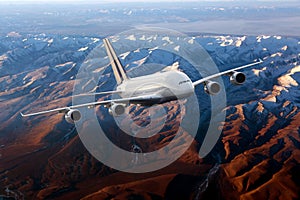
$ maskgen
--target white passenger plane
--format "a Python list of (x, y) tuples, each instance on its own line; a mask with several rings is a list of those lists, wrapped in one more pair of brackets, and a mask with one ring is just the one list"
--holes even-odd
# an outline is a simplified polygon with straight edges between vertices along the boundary
[[(93, 94), (118, 94), (121, 98), (89, 103), (60, 108), (39, 112), (27, 114), (20, 113), (24, 117), (32, 116), (49, 113), (56, 112), (65, 114), (66, 122), (73, 123), (81, 119), (81, 114), (78, 108), (85, 107), (93, 107), (99, 105), (103, 105), (109, 109), (109, 113), (114, 116), (122, 115), (125, 111), (126, 106), (130, 104), (137, 104), (145, 106), (149, 106), (174, 100), (186, 98), (192, 95), (196, 86), (200, 84), (204, 84), (206, 93), (214, 95), (220, 91), (220, 84), (211, 80), (217, 77), (224, 75), (230, 75), (230, 81), (234, 84), (242, 84), (245, 82), (246, 78), (245, 74), (241, 72), (236, 71), (259, 64), (263, 62), (263, 60), (222, 72), (208, 76), (194, 82), (184, 73), (179, 71), (166, 71), (158, 74), (154, 74), (131, 78), (127, 77), (126, 73), (111, 44), (108, 39), (104, 39), (103, 41), (110, 60), (114, 75), (118, 85), (116, 90), (114, 91), (95, 93)], [(154, 82), (160, 83), (153, 85)], [(93, 95), (92, 94), (82, 94), (85, 95)]]

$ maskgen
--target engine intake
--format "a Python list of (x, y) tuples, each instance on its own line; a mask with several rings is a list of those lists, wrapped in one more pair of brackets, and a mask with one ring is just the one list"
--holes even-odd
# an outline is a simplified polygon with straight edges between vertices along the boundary
[(119, 116), (125, 113), (126, 104), (121, 104), (113, 103), (109, 109), (109, 113), (113, 116)]
[(221, 88), (219, 83), (212, 81), (207, 81), (205, 84), (204, 88), (205, 92), (211, 95), (215, 95), (218, 94)]
[(81, 114), (79, 110), (74, 110), (72, 109), (70, 110), (65, 114), (65, 118), (67, 122), (73, 124), (81, 119)]
[(233, 73), (230, 77), (230, 81), (232, 84), (239, 85), (243, 84), (246, 80), (246, 77), (244, 73), (240, 72), (233, 72)]

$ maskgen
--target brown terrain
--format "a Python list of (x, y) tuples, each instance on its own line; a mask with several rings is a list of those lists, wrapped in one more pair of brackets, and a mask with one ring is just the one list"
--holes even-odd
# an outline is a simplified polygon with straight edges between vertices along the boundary
[[(54, 108), (58, 105), (67, 105), (71, 103), (70, 97), (74, 81), (69, 78), (73, 75), (71, 62), (78, 62), (77, 58), (84, 55), (63, 54), (65, 48), (57, 48), (51, 51), (45, 51), (45, 55), (38, 55), (41, 61), (47, 60), (49, 54), (59, 59), (53, 63), (42, 63), (37, 69), (31, 68), (32, 64), (29, 60), (24, 70), (14, 69), (13, 66), (23, 66), (17, 61), (39, 51), (38, 47), (30, 52), (17, 54), (19, 50), (7, 50), (0, 58), (0, 69), (7, 66), (7, 71), (2, 69), (0, 80), (1, 89), (0, 94), (0, 195), (16, 199), (138, 199), (173, 199), (277, 199), (287, 200), (300, 198), (300, 138), (299, 129), (300, 125), (299, 92), (299, 58), (297, 45), (288, 40), (280, 41), (280, 47), (273, 47), (272, 41), (261, 46), (257, 44), (257, 38), (247, 40), (247, 51), (233, 45), (241, 43), (240, 38), (233, 37), (234, 43), (226, 44), (227, 37), (210, 37), (217, 45), (214, 50), (210, 49), (211, 54), (236, 55), (227, 61), (232, 63), (239, 56), (254, 56), (252, 48), (275, 48), (264, 55), (265, 63), (257, 70), (248, 70), (248, 83), (243, 86), (232, 86), (226, 83), (229, 105), (223, 110), (227, 115), (222, 134), (213, 151), (206, 158), (199, 158), (198, 153), (202, 140), (196, 138), (186, 152), (174, 163), (157, 171), (140, 174), (120, 172), (104, 165), (91, 156), (82, 143), (73, 124), (66, 123), (62, 114), (44, 115), (24, 119), (19, 115), (20, 111), (35, 111)], [(174, 136), (174, 131), (170, 129), (161, 132), (162, 140), (157, 137), (152, 137), (150, 142), (140, 146), (149, 150), (166, 145)], [(166, 104), (170, 116), (166, 125), (174, 128), (178, 119), (176, 101)], [(109, 129), (114, 140), (124, 146), (129, 145), (126, 135), (117, 137), (113, 127)], [(91, 43), (81, 41), (69, 44), (71, 52)], [(183, 143), (191, 136), (186, 131), (177, 140)], [(288, 47), (282, 49), (281, 43), (288, 43)], [(57, 73), (56, 69), (63, 70), (63, 75)], [(98, 115), (103, 118), (101, 110), (97, 110)], [(199, 38), (205, 42), (207, 37)], [(54, 71), (53, 66), (58, 66)]]

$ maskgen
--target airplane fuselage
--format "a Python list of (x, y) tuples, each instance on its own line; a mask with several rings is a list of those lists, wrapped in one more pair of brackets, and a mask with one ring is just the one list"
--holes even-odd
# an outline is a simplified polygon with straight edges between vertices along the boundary
[(151, 95), (155, 94), (157, 98), (153, 97), (152, 101), (149, 101), (149, 99), (146, 101), (134, 102), (143, 105), (151, 105), (159, 103), (163, 103), (169, 101), (188, 97), (194, 93), (194, 87), (191, 80), (185, 73), (178, 71), (167, 71), (163, 72), (159, 72), (154, 74), (137, 77), (135, 78), (131, 78), (122, 82), (117, 88), (117, 91), (122, 91), (119, 95), (123, 98), (127, 98), (141, 96)]

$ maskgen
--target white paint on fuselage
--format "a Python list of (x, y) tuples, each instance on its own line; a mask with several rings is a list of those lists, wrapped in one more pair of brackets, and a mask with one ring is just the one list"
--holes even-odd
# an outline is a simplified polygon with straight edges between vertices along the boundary
[(185, 73), (178, 71), (164, 71), (166, 72), (154, 73), (156, 74), (147, 75), (129, 79), (124, 81), (117, 87), (117, 91), (123, 91), (119, 94), (122, 98), (126, 98), (147, 95), (155, 95), (160, 96), (164, 99), (175, 97), (179, 99), (188, 97), (194, 93), (194, 87), (191, 80)]

